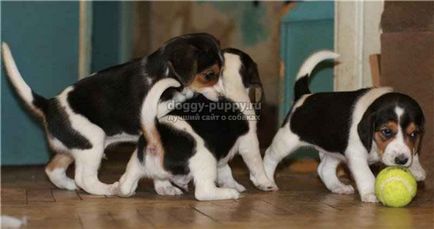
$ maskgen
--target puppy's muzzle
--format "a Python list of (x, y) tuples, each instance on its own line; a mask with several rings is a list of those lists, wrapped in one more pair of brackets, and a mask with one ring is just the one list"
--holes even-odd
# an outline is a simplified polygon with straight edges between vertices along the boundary
[(223, 82), (220, 78), (219, 80), (214, 86), (206, 88), (203, 88), (200, 93), (202, 94), (208, 99), (215, 102), (218, 101), (219, 97), (223, 96), (225, 95), (225, 91), (224, 87)]

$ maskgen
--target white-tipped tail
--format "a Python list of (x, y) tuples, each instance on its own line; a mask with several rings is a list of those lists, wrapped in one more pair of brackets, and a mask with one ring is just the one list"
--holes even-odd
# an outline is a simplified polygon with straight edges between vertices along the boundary
[[(145, 136), (152, 137), (156, 130), (155, 123), (158, 113), (158, 106), (161, 95), (169, 88), (182, 86), (179, 82), (174, 79), (170, 78), (166, 78), (156, 82), (149, 91), (142, 106), (141, 113), (141, 122), (144, 133), (145, 131)], [(152, 139), (147, 139), (148, 141), (152, 141)]]
[(315, 67), (316, 65), (325, 60), (330, 59), (335, 59), (339, 57), (339, 54), (336, 53), (328, 50), (323, 50), (315, 53), (308, 57), (303, 64), (300, 69), (297, 75), (296, 80), (300, 78), (305, 76), (309, 76)]
[(31, 88), (29, 86), (23, 79), (16, 65), (16, 64), (9, 47), (6, 43), (2, 42), (2, 53), (4, 65), (6, 69), (7, 75), (11, 83), (17, 92), (20, 97), (31, 109), (35, 111), (40, 112), (39, 108), (35, 107), (33, 103), (34, 98), (32, 92)]

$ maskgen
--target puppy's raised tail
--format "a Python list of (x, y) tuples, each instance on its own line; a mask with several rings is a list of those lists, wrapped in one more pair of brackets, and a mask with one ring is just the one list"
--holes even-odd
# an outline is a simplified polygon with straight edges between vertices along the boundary
[(6, 43), (2, 42), (2, 53), (4, 65), (7, 73), (8, 78), (19, 96), (30, 109), (36, 114), (42, 117), (48, 105), (48, 100), (34, 92), (24, 80), (21, 75), (17, 67), (9, 47)]
[(180, 87), (181, 85), (179, 82), (172, 78), (166, 78), (162, 79), (155, 83), (149, 91), (142, 106), (141, 117), (141, 123), (144, 135), (148, 143), (147, 150), (150, 154), (155, 154), (164, 153), (161, 145), (160, 136), (158, 132), (156, 127), (158, 111), (158, 107), (160, 98), (166, 89), (173, 87)]
[(322, 50), (324, 51), (319, 51), (315, 53), (308, 57), (302, 65), (297, 75), (294, 87), (294, 101), (296, 101), (306, 94), (310, 94), (311, 93), (309, 89), (309, 77), (314, 68), (321, 62), (328, 59), (336, 59), (340, 55), (336, 53), (328, 50)]

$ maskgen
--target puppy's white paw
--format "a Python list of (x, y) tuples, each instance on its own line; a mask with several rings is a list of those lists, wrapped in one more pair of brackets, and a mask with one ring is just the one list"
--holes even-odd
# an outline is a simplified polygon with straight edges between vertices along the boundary
[(135, 193), (135, 188), (133, 187), (129, 187), (118, 182), (114, 182), (116, 183), (112, 184), (112, 190), (113, 194), (118, 196), (121, 197), (129, 197), (134, 195)]
[(239, 199), (240, 197), (240, 193), (236, 190), (232, 189), (228, 189), (226, 190), (225, 191), (225, 196), (226, 194), (228, 198), (226, 199)]
[(113, 195), (117, 195), (120, 196), (120, 186), (119, 182), (116, 182), (111, 185), (111, 189), (110, 190)]
[(238, 199), (240, 198), (240, 194), (237, 190), (229, 188), (218, 188), (216, 192), (216, 199)]
[(415, 177), (416, 181), (424, 181), (426, 178), (426, 172), (423, 170), (411, 170), (412, 175)]
[(180, 188), (187, 192), (189, 191), (188, 183), (184, 183), (186, 184), (179, 185)]
[(65, 171), (62, 169), (56, 169), (52, 170), (46, 169), (46, 173), (53, 184), (60, 189), (73, 190), (78, 190), (78, 187), (74, 180), (66, 176)]
[(260, 184), (256, 185), (257, 188), (263, 191), (278, 191), (279, 189), (276, 184), (270, 183), (266, 183), (268, 184)]
[(242, 185), (236, 182), (235, 185), (234, 190), (235, 188), (238, 192), (242, 192), (246, 191), (246, 188)]
[(201, 192), (196, 190), (195, 197), (196, 199), (201, 201), (212, 200), (221, 200), (234, 199), (238, 199), (240, 198), (240, 194), (237, 190), (228, 188), (216, 188), (215, 190), (207, 192)]
[(261, 182), (258, 181), (254, 176), (250, 175), (250, 179), (255, 186), (259, 189), (263, 191), (278, 191), (278, 188), (276, 184), (272, 181), (268, 180), (268, 179)]
[(354, 194), (355, 190), (354, 189), (351, 185), (339, 185), (337, 186), (332, 188), (330, 191), (337, 194)]
[(362, 202), (377, 203), (378, 201), (378, 200), (375, 194), (373, 193), (369, 193), (367, 194), (361, 195), (361, 198)]
[(70, 179), (71, 180), (67, 180), (63, 185), (64, 187), (62, 188), (72, 191), (77, 190), (79, 189), (74, 180)]
[(239, 192), (243, 192), (247, 189), (244, 186), (234, 181), (235, 182), (220, 184), (220, 187), (225, 188), (231, 188), (237, 190)]
[(182, 195), (183, 193), (180, 189), (172, 185), (163, 185), (165, 186), (160, 185), (155, 187), (155, 191), (156, 191), (158, 195), (167, 196), (171, 196)]

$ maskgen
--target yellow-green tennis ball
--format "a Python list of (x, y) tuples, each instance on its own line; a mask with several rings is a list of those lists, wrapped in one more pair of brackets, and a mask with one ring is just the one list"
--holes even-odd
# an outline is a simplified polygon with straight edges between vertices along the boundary
[(376, 195), (380, 202), (382, 202), (385, 206), (394, 207), (401, 207), (405, 206), (410, 203), (416, 194), (417, 189), (417, 185), (416, 181), (411, 172), (404, 168), (396, 167), (389, 167), (382, 170), (378, 175), (376, 179), (375, 188)]

